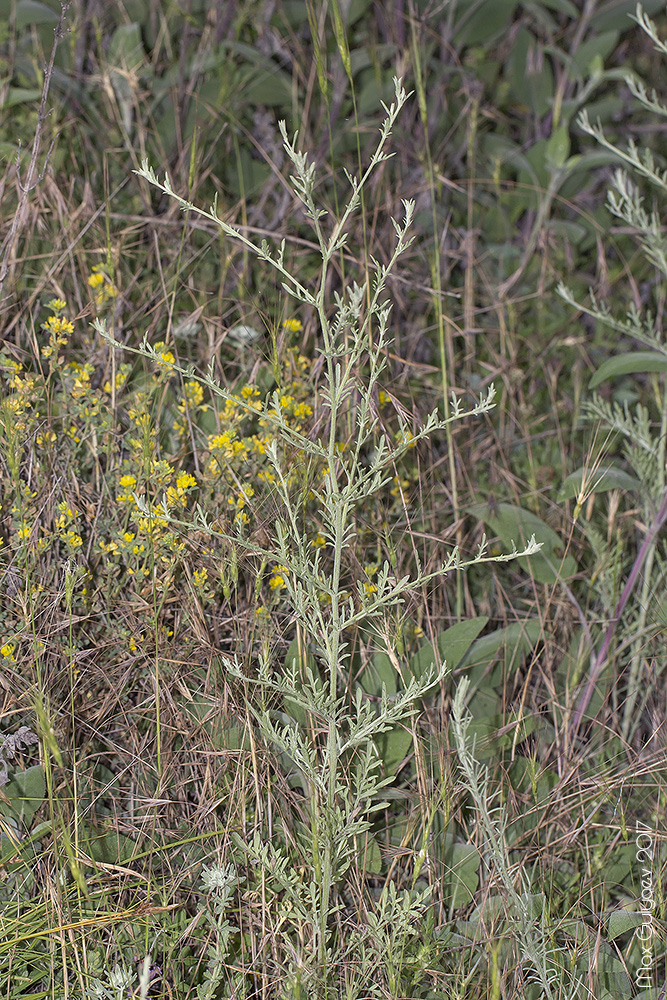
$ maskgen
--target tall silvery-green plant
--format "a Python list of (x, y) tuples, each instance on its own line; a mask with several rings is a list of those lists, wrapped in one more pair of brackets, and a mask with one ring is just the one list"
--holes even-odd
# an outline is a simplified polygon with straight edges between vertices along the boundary
[[(639, 404), (632, 410), (627, 403), (610, 403), (595, 393), (584, 405), (584, 413), (622, 441), (622, 453), (633, 475), (624, 475), (617, 469), (602, 466), (574, 473), (568, 480), (578, 488), (576, 516), (588, 494), (615, 486), (634, 490), (645, 532), (621, 594), (608, 605), (609, 623), (598, 645), (590, 638), (590, 665), (571, 719), (571, 737), (576, 736), (597, 684), (618, 649), (630, 650), (624, 701), (613, 706), (620, 719), (623, 738), (631, 739), (653, 690), (651, 685), (643, 683), (644, 676), (656, 666), (649, 667), (644, 653), (653, 603), (659, 581), (664, 581), (664, 555), (658, 535), (667, 518), (667, 345), (659, 323), (650, 311), (631, 305), (624, 317), (615, 317), (604, 303), (598, 302), (592, 292), (590, 304), (580, 304), (563, 284), (558, 291), (571, 304), (622, 337), (631, 339), (649, 350), (625, 351), (602, 364), (590, 381), (591, 389), (615, 377), (642, 373), (656, 376), (651, 409)], [(667, 246), (663, 225), (656, 211), (646, 211), (644, 200), (631, 176), (650, 182), (659, 198), (667, 196), (667, 172), (658, 167), (649, 149), (639, 149), (632, 139), (624, 150), (608, 140), (599, 124), (593, 125), (584, 111), (577, 120), (581, 128), (625, 165), (615, 172), (607, 202), (610, 212), (633, 230), (645, 259), (653, 266), (662, 280), (667, 279)], [(667, 118), (667, 109), (653, 89), (649, 93), (641, 82), (628, 75), (626, 85), (645, 110)], [(659, 39), (655, 25), (637, 5), (635, 20), (652, 40), (657, 50), (666, 56), (667, 45)], [(606, 552), (607, 546), (590, 525), (586, 529), (595, 549)], [(619, 688), (612, 688), (612, 698), (618, 698)], [(659, 670), (667, 665), (664, 657)]]
[[(510, 559), (538, 551), (534, 538), (523, 551), (490, 558), (484, 539), (474, 557), (465, 561), (456, 548), (438, 571), (396, 579), (387, 561), (380, 570), (372, 594), (360, 584), (355, 595), (344, 594), (342, 584), (346, 555), (355, 542), (355, 515), (383, 486), (406, 449), (454, 420), (487, 412), (493, 406), (493, 388), (467, 411), (453, 396), (449, 417), (443, 421), (435, 410), (416, 431), (402, 424), (393, 442), (381, 430), (372, 401), (385, 366), (390, 306), (384, 297), (389, 274), (411, 241), (408, 235), (414, 203), (403, 201), (404, 220), (393, 222), (397, 240), (386, 265), (373, 259), (374, 272), (360, 283), (351, 283), (329, 303), (326, 296), (333, 259), (346, 244), (348, 224), (360, 206), (361, 193), (376, 167), (387, 157), (386, 144), (407, 95), (399, 80), (395, 80), (395, 101), (388, 107), (374, 154), (360, 179), (349, 175), (350, 194), (338, 220), (325, 232), (324, 213), (315, 203), (315, 169), (280, 124), (284, 147), (294, 170), (291, 182), (315, 233), (322, 263), (314, 288), (308, 287), (285, 264), (284, 243), (274, 252), (265, 241), (258, 246), (219, 217), (215, 205), (207, 212), (180, 197), (145, 162), (138, 174), (178, 202), (182, 209), (216, 223), (226, 236), (238, 242), (277, 271), (288, 294), (316, 314), (324, 366), (323, 403), (330, 413), (326, 431), (310, 439), (284, 420), (277, 392), (265, 401), (260, 415), (275, 436), (268, 448), (280, 509), (270, 546), (263, 548), (239, 533), (228, 541), (239, 548), (285, 567), (283, 575), (294, 623), (308, 639), (313, 664), (303, 669), (295, 662), (278, 667), (265, 652), (260, 657), (256, 684), (289, 700), (313, 721), (309, 730), (293, 724), (281, 725), (270, 711), (256, 709), (259, 725), (270, 744), (288, 756), (300, 773), (307, 800), (307, 819), (296, 846), (303, 864), (297, 866), (281, 845), (256, 837), (251, 843), (236, 842), (263, 876), (263, 890), (282, 900), (280, 926), (293, 958), (283, 996), (358, 996), (400, 991), (400, 971), (395, 968), (397, 928), (408, 934), (428, 903), (428, 893), (398, 893), (390, 883), (371, 907), (367, 936), (337, 933), (337, 917), (343, 905), (342, 887), (357, 855), (357, 840), (369, 830), (374, 813), (384, 807), (377, 738), (413, 713), (415, 702), (444, 677), (448, 665), (439, 664), (391, 698), (384, 689), (379, 701), (370, 701), (358, 685), (350, 703), (347, 681), (350, 653), (347, 639), (354, 626), (381, 627), (388, 613), (428, 581), (473, 564)], [(310, 543), (302, 523), (300, 502), (292, 499), (288, 486), (289, 474), (278, 446), (279, 440), (325, 470), (320, 487), (314, 487), (329, 561)], [(175, 364), (174, 369), (198, 380), (221, 398), (231, 394), (213, 378), (213, 366), (205, 378)], [(195, 528), (217, 535), (206, 512), (197, 508)], [(338, 446), (351, 411), (354, 415), (354, 436), (343, 450)], [(166, 503), (156, 511), (144, 511), (189, 529), (193, 526), (174, 519)], [(240, 661), (224, 656), (227, 670), (241, 677)], [(392, 949), (392, 977), (385, 975), (383, 958)], [(140, 352), (159, 361), (155, 351), (145, 341)]]

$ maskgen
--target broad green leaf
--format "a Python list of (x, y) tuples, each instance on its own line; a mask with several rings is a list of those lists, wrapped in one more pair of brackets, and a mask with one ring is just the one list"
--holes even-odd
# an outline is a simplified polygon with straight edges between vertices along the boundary
[(25, 827), (29, 828), (36, 812), (43, 802), (46, 790), (44, 773), (41, 765), (35, 765), (23, 771), (14, 772), (10, 781), (2, 790), (10, 801), (10, 806), (0, 801), (0, 813), (4, 815), (14, 815), (23, 823)]
[(130, 23), (118, 26), (113, 34), (109, 44), (108, 59), (110, 66), (124, 71), (130, 71), (134, 70), (145, 61), (145, 54), (142, 41), (140, 24)]
[(41, 91), (34, 89), (28, 89), (16, 87), (10, 87), (2, 105), (3, 110), (7, 110), (10, 107), (20, 104), (28, 103), (36, 101), (41, 98)]
[(460, 15), (457, 19), (454, 39), (457, 46), (489, 44), (502, 31), (506, 30), (518, 5), (518, 0), (481, 0), (464, 0), (457, 5), (457, 11)]
[(135, 99), (133, 78), (139, 69), (146, 61), (139, 24), (129, 23), (116, 28), (109, 46), (108, 59), (110, 71), (109, 78), (115, 93), (119, 106), (124, 129), (129, 132), (132, 125)]
[(582, 467), (576, 470), (566, 478), (557, 496), (558, 502), (579, 497), (585, 476), (585, 495), (602, 493), (614, 489), (622, 489), (632, 491), (639, 489), (641, 484), (638, 480), (621, 469), (610, 466), (606, 466), (593, 469)]
[(438, 635), (436, 640), (438, 655), (434, 654), (433, 646), (430, 642), (426, 644), (410, 659), (410, 668), (414, 677), (418, 679), (429, 669), (433, 666), (439, 667), (446, 660), (450, 672), (457, 667), (471, 645), (488, 622), (488, 617), (476, 617), (456, 624)]
[(479, 885), (479, 870), (481, 859), (477, 848), (470, 844), (459, 842), (455, 842), (445, 854), (443, 861), (444, 872), (443, 877), (443, 893), (445, 904), (454, 908), (468, 905), (473, 899)]
[[(636, 31), (636, 26), (631, 18), (636, 14), (637, 0), (607, 0), (607, 2), (598, 4), (598, 9), (591, 18), (589, 30), (596, 34), (611, 30), (625, 32)], [(642, 0), (642, 7), (645, 13), (652, 17), (656, 14), (664, 12), (665, 6), (664, 0)]]
[[(605, 166), (611, 163), (618, 164), (618, 158), (609, 152), (596, 150), (571, 157), (568, 163), (568, 178), (562, 189), (566, 191), (573, 175), (582, 171), (589, 175), (592, 169), (601, 166)], [(580, 190), (581, 182), (580, 178), (576, 185), (572, 182), (573, 193)], [(621, 110), (615, 106), (614, 111)], [(572, 110), (576, 112), (576, 105)]]
[(358, 678), (362, 688), (366, 693), (374, 697), (381, 697), (383, 685), (390, 696), (396, 694), (400, 686), (400, 679), (395, 666), (387, 652), (376, 649), (361, 671)]
[(612, 997), (628, 997), (632, 995), (632, 984), (621, 960), (608, 944), (604, 941), (596, 950), (595, 960), (591, 959), (590, 964), (597, 972), (601, 986), (609, 991)]
[[(490, 159), (498, 161), (503, 165), (511, 168), (528, 170), (532, 169), (521, 147), (509, 137), (492, 133), (480, 135), (480, 144), (485, 153)], [(483, 216), (480, 221), (484, 221)]]
[[(12, 817), (5, 817), (0, 814), (0, 867), (8, 861), (20, 857), (34, 861), (35, 853), (34, 845), (44, 836), (49, 837), (53, 834), (52, 824), (48, 821), (41, 822), (27, 835), (23, 835), (16, 820)], [(3, 824), (8, 824), (11, 838), (3, 831)], [(21, 838), (19, 843), (17, 838)]]
[(541, 188), (546, 188), (550, 180), (550, 173), (547, 162), (547, 147), (548, 141), (545, 137), (533, 143), (526, 153), (526, 158), (531, 166), (530, 174), (526, 175), (522, 171), (519, 176), (520, 182), (527, 183), (534, 182)]
[(247, 82), (243, 93), (244, 100), (250, 105), (264, 105), (288, 110), (291, 108), (292, 92), (291, 77), (277, 68), (270, 71), (257, 71), (253, 74), (253, 78)]
[(419, 678), (428, 670), (434, 667), (437, 669), (441, 666), (441, 661), (438, 655), (434, 654), (433, 643), (425, 643), (410, 660), (410, 670), (415, 678)]
[(592, 377), (589, 383), (589, 388), (594, 388), (607, 379), (627, 374), (644, 373), (667, 373), (667, 354), (648, 351), (639, 351), (625, 354), (608, 359), (598, 369)]
[(634, 929), (643, 923), (643, 917), (641, 913), (619, 909), (611, 912), (607, 922), (605, 938), (610, 941)]
[(132, 839), (115, 831), (110, 831), (100, 834), (93, 828), (89, 827), (90, 836), (88, 842), (91, 855), (94, 859), (103, 863), (114, 864), (125, 864), (133, 858), (137, 850), (137, 845)]
[(413, 750), (413, 737), (411, 731), (397, 724), (389, 731), (380, 735), (376, 739), (376, 743), (386, 776), (395, 774), (400, 765)]
[(582, 14), (570, 0), (541, 0), (541, 6), (562, 13), (571, 18), (579, 18)]
[(567, 126), (562, 125), (552, 133), (547, 143), (546, 149), (545, 158), (547, 164), (556, 168), (563, 167), (570, 153), (570, 141), (569, 132)]
[(489, 895), (479, 904), (474, 909), (469, 918), (470, 923), (477, 925), (482, 921), (487, 924), (493, 923), (508, 912), (510, 905), (507, 899), (500, 895)]
[[(565, 220), (550, 220), (548, 224), (548, 229), (549, 233), (555, 236), (562, 236), (571, 245), (578, 247), (590, 235), (590, 229), (583, 225), (573, 222)], [(568, 172), (571, 170), (574, 158), (571, 157), (567, 164)]]
[(454, 670), (459, 664), (472, 644), (477, 638), (488, 622), (488, 617), (481, 616), (455, 624), (437, 636), (437, 645), (441, 660), (446, 660), (450, 670)]
[(539, 583), (552, 584), (559, 578), (567, 579), (577, 573), (577, 563), (570, 554), (562, 558), (563, 543), (555, 531), (536, 515), (522, 508), (506, 503), (492, 505), (476, 504), (469, 508), (469, 513), (483, 520), (497, 537), (498, 536), (506, 549), (510, 550), (513, 542), (520, 549), (534, 533), (537, 541), (543, 543), (542, 550), (532, 556), (523, 558), (519, 561), (523, 568)]
[(24, 27), (29, 24), (39, 24), (56, 25), (59, 20), (59, 15), (44, 3), (38, 2), (38, 0), (21, 0), (16, 4), (15, 23), (16, 29)]
[(542, 626), (539, 620), (531, 619), (523, 623), (519, 622), (495, 631), (476, 640), (472, 645), (461, 662), (461, 667), (469, 668), (470, 684), (478, 683), (485, 676), (489, 682), (487, 671), (492, 662), (498, 658), (503, 669), (505, 664), (512, 666), (518, 658), (523, 657), (538, 642), (542, 635)]
[(244, 148), (239, 148), (237, 157), (229, 163), (226, 179), (235, 195), (240, 198), (250, 197), (257, 194), (264, 187), (271, 175), (271, 169), (266, 163), (253, 159), (248, 150)]
[[(605, 867), (604, 874), (605, 883), (614, 891), (625, 885), (627, 879), (635, 868), (636, 862), (636, 848), (634, 844), (622, 844), (614, 850), (610, 863)], [(602, 704), (602, 698), (599, 703)]]
[(594, 62), (603, 63), (614, 50), (618, 42), (619, 36), (619, 31), (607, 31), (595, 35), (582, 43), (573, 55), (572, 60), (573, 65), (585, 76), (590, 75)]
[(393, 82), (388, 72), (384, 78), (378, 79), (373, 71), (373, 74), (363, 74), (369, 78), (362, 84), (358, 99), (359, 114), (368, 115), (373, 114), (375, 109), (383, 102), (389, 106), (394, 91)]
[(544, 55), (541, 67), (539, 71), (528, 73), (526, 78), (529, 91), (531, 105), (535, 114), (542, 116), (548, 113), (553, 103), (555, 88), (555, 82), (550, 59)]
[[(477, 741), (477, 758), (483, 759), (496, 753), (500, 745), (510, 746), (516, 737), (514, 731), (509, 729), (500, 736), (498, 732), (513, 720), (503, 714), (503, 702), (500, 691), (504, 679), (512, 669), (516, 669), (520, 662), (542, 635), (542, 626), (538, 620), (531, 620), (524, 623), (517, 623), (476, 640), (461, 662), (461, 667), (467, 668), (471, 689), (468, 705), (472, 718), (469, 733)], [(533, 720), (521, 719), (525, 733), (529, 732), (534, 724)]]
[(377, 841), (370, 831), (366, 833), (365, 837), (357, 839), (357, 855), (359, 867), (366, 875), (379, 875), (382, 869), (382, 855)]
[(252, 746), (249, 733), (247, 727), (243, 727), (236, 725), (231, 725), (224, 730), (221, 742), (225, 749), (232, 750), (250, 750)]

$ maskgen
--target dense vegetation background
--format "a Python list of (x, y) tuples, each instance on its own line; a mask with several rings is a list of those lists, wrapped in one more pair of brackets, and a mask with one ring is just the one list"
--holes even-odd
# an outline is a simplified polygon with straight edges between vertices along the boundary
[[(660, 337), (667, 271), (661, 223), (666, 183), (660, 98), (664, 56), (622, 0), (378, 0), (73, 2), (63, 13), (52, 0), (0, 0), (0, 477), (0, 567), (0, 983), (3, 997), (449, 997), (664, 997), (665, 651), (664, 551), (667, 352)], [(322, 316), (295, 298), (269, 261), (135, 173), (145, 159), (186, 200), (217, 215), (255, 245), (284, 243), (285, 268), (313, 292), (324, 272), (314, 228), (288, 179), (295, 172), (278, 129), (279, 120), (316, 167), (315, 198), (328, 234), (371, 156), (398, 76), (410, 94), (372, 176), (321, 288), (332, 324), (338, 302), (369, 275), (357, 316), (370, 316), (370, 281), (391, 259), (404, 200), (414, 201), (413, 239), (386, 282), (391, 311), (377, 382), (368, 354), (355, 355), (356, 322), (339, 331), (340, 358), (351, 358), (351, 391), (332, 429), (341, 468), (362, 422), (365, 383), (374, 424), (368, 462), (385, 439), (398, 449), (382, 483), (354, 514), (341, 565), (319, 498), (327, 469), (306, 446), (329, 435), (332, 420)], [(293, 536), (334, 566), (339, 592), (355, 609), (334, 674), (335, 709), (325, 704), (324, 654), (298, 613), (298, 579), (279, 539), (285, 501), (290, 496)], [(337, 755), (327, 793), (317, 786), (335, 736), (325, 719), (352, 720), (357, 702), (370, 712), (355, 752)], [(539, 554), (434, 576), (455, 549), (472, 559), (486, 534), (492, 557), (523, 547), (535, 533)], [(494, 385), (496, 408), (419, 435), (429, 413), (470, 407)], [(635, 185), (615, 214), (605, 196), (627, 145)], [(388, 577), (424, 581), (366, 622), (361, 611), (384, 593)], [(443, 659), (448, 667), (403, 716), (391, 709)], [(469, 680), (463, 731), (451, 708), (461, 677)], [(644, 10), (664, 33), (663, 3), (646, 0)], [(582, 110), (604, 131), (605, 146), (578, 117)]]

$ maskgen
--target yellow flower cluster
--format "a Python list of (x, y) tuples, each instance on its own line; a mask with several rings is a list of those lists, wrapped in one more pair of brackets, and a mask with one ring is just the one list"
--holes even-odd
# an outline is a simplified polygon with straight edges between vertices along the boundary
[(61, 315), (66, 308), (66, 302), (58, 298), (47, 303), (47, 307), (52, 313), (40, 327), (49, 337), (48, 343), (41, 347), (41, 354), (43, 358), (56, 360), (61, 364), (64, 359), (58, 356), (59, 348), (65, 346), (69, 341), (69, 337), (74, 331), (74, 326), (72, 322)]
[[(113, 390), (117, 393), (126, 383), (132, 366), (128, 364), (123, 364), (116, 373), (113, 384)], [(110, 396), (112, 392), (112, 384), (108, 379), (103, 386), (103, 391)]]
[[(169, 350), (168, 350), (164, 341), (159, 341), (153, 346), (156, 352), (158, 365), (167, 370), (173, 369), (176, 360), (174, 354)], [(176, 374), (175, 372), (171, 372), (171, 374)]]
[(196, 479), (191, 475), (185, 472), (180, 472), (177, 476), (175, 486), (169, 486), (166, 491), (166, 500), (168, 508), (185, 506), (188, 493), (197, 485)]
[(197, 423), (198, 415), (206, 413), (211, 407), (203, 402), (204, 394), (203, 388), (199, 382), (191, 380), (185, 383), (184, 390), (177, 408), (179, 415), (174, 422), (174, 427), (180, 439), (183, 440), (189, 436), (190, 426), (188, 420), (193, 424)]
[(110, 301), (117, 297), (118, 293), (117, 288), (103, 267), (97, 265), (92, 267), (92, 272), (88, 279), (88, 285), (93, 291), (94, 302), (97, 310), (100, 310)]
[(66, 501), (62, 501), (58, 506), (59, 513), (54, 522), (55, 530), (57, 535), (65, 544), (68, 550), (72, 552), (82, 547), (83, 541), (78, 522), (79, 515)]
[(288, 567), (281, 565), (274, 565), (269, 582), (270, 588), (274, 591), (278, 591), (286, 587), (284, 574), (288, 573)]
[(376, 575), (379, 567), (374, 563), (372, 564), (368, 564), (364, 566), (364, 571), (368, 579), (363, 584), (365, 594), (369, 596), (377, 592), (377, 587), (372, 578)]

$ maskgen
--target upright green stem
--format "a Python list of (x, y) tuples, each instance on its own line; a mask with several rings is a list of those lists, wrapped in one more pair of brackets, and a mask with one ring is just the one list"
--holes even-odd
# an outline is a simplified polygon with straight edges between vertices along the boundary
[[(443, 412), (446, 422), (450, 419), (450, 392), (449, 369), (453, 370), (454, 355), (451, 323), (445, 313), (443, 306), (439, 228), (437, 214), (437, 196), (434, 167), (431, 154), (428, 132), (428, 110), (420, 51), (416, 34), (416, 19), (411, 19), (413, 60), (418, 101), (425, 142), (425, 170), (430, 195), (433, 238), (433, 258), (431, 264), (433, 299), (436, 317), (442, 390)], [(453, 517), (457, 526), (457, 545), (461, 544), (462, 536), (455, 450), (452, 427), (448, 421), (445, 431), (447, 446), (449, 481)], [(456, 619), (461, 620), (463, 613), (463, 579), (461, 573), (457, 568), (456, 575)]]

